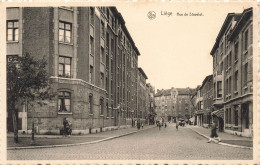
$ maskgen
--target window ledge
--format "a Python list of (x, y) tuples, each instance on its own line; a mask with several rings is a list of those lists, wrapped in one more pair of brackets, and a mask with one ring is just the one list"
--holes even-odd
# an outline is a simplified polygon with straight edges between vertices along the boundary
[(89, 116), (93, 116), (93, 114), (89, 114)]
[(60, 76), (57, 77), (67, 79), (71, 79), (71, 77), (66, 77), (58, 75)]
[(100, 115), (100, 117), (104, 117), (104, 115)]
[(114, 117), (111, 117), (111, 119), (114, 119)]
[(59, 44), (68, 45), (73, 46), (73, 44), (72, 43), (68, 43), (62, 42), (59, 41)]
[(245, 86), (243, 88), (244, 90), (248, 88), (249, 87)]
[(238, 94), (238, 91), (234, 91), (234, 94)]
[(232, 69), (231, 68), (231, 66), (229, 66), (228, 70)]
[(109, 119), (109, 117), (105, 117), (108, 119)]
[(60, 6), (59, 8), (70, 11), (73, 11), (73, 8), (71, 9), (64, 7)]
[(238, 59), (236, 59), (234, 63), (236, 64), (238, 61)]
[(20, 42), (18, 41), (6, 41), (7, 44), (18, 43)]
[(72, 112), (58, 112), (58, 114), (65, 114), (72, 115)]

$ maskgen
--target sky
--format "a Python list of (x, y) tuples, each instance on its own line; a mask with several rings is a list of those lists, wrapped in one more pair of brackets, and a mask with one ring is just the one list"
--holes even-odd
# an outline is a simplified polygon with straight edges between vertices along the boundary
[[(121, 13), (126, 23), (126, 26), (141, 54), (138, 59), (138, 67), (142, 67), (148, 78), (147, 82), (149, 83), (157, 89), (168, 89), (172, 87), (181, 88), (189, 87), (194, 88), (201, 84), (205, 77), (213, 73), (213, 60), (210, 52), (216, 40), (218, 34), (228, 13), (242, 13), (244, 9), (252, 6), (248, 3), (138, 3), (128, 3), (130, 4), (117, 6), (118, 11)], [(156, 18), (152, 20), (148, 19), (147, 15), (149, 11), (154, 11), (156, 14)], [(190, 11), (191, 13), (202, 13), (203, 16), (189, 16)], [(172, 16), (162, 15), (161, 13), (166, 11), (169, 13), (172, 12)], [(184, 15), (182, 16), (177, 16), (177, 12)], [(185, 12), (189, 15), (184, 16)]]

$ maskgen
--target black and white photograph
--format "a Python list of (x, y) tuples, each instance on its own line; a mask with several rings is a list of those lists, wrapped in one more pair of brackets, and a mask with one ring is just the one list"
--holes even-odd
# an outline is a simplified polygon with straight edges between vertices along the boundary
[(1, 9), (3, 45), (1, 85), (1, 101), (3, 112), (1, 118), (2, 135), (0, 139), (4, 154), (3, 164), (31, 161), (39, 162), (60, 160), (67, 163), (71, 160), (80, 161), (140, 161), (159, 162), (165, 160), (170, 164), (174, 162), (203, 163), (215, 162), (223, 164), (259, 164), (259, 158), (259, 122), (258, 102), (259, 95), (258, 47), (259, 7), (254, 1), (228, 2), (152, 2), (91, 3), (31, 3), (5, 3)]

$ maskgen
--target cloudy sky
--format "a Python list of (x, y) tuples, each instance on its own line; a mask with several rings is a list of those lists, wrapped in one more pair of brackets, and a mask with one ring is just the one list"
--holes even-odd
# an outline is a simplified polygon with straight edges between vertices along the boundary
[[(213, 71), (212, 64), (212, 59), (210, 52), (214, 44), (221, 27), (228, 13), (242, 13), (244, 9), (251, 7), (251, 4), (245, 3), (185, 3), (146, 3), (140, 4), (128, 3), (130, 4), (117, 6), (118, 9), (122, 14), (125, 20), (127, 27), (141, 54), (139, 57), (139, 67), (142, 67), (148, 77), (148, 81), (157, 89), (166, 89), (172, 87), (191, 87), (193, 88), (202, 83), (203, 79)], [(189, 15), (190, 12), (195, 13), (202, 13), (203, 16), (177, 16), (177, 13), (183, 14), (187, 13)], [(147, 14), (150, 10), (156, 12), (156, 18), (153, 20), (148, 19)], [(172, 13), (172, 16), (161, 15), (166, 11)]]

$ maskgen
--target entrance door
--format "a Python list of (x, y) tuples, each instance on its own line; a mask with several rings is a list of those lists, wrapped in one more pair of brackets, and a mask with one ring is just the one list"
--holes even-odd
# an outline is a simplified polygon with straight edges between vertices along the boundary
[(219, 132), (223, 132), (224, 122), (222, 118), (220, 116), (219, 118)]

